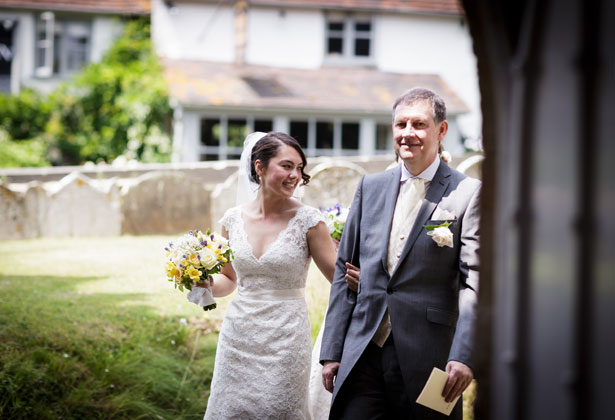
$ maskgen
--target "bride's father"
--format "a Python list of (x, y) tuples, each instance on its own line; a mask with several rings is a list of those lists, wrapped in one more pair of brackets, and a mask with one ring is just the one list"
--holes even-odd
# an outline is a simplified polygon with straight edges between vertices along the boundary
[[(334, 393), (330, 419), (437, 419), (446, 417), (415, 402), (433, 367), (445, 370), (451, 375), (442, 393), (449, 402), (461, 394), (472, 380), (472, 348), (478, 287), (479, 207), (480, 182), (456, 171), (439, 159), (439, 147), (448, 130), (445, 105), (442, 99), (429, 89), (415, 88), (398, 97), (393, 107), (393, 129), (395, 150), (402, 162), (398, 168), (364, 177), (359, 183), (341, 241), (321, 350), (324, 386)], [(349, 292), (345, 281), (345, 260), (361, 268), (358, 293)], [(450, 417), (461, 420), (461, 398)]]

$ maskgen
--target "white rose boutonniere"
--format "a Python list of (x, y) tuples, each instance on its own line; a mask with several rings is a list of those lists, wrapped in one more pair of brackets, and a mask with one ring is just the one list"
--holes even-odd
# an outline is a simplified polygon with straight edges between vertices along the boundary
[(447, 246), (453, 248), (453, 234), (447, 226), (441, 226), (435, 228), (432, 230), (427, 232), (428, 235), (431, 236), (435, 243), (440, 247)]
[(447, 210), (438, 206), (433, 215), (433, 220), (440, 220), (445, 221), (444, 223), (432, 225), (423, 225), (428, 230), (427, 235), (431, 236), (435, 243), (440, 247), (447, 246), (453, 248), (453, 234), (448, 227), (452, 224), (456, 217), (455, 212)]

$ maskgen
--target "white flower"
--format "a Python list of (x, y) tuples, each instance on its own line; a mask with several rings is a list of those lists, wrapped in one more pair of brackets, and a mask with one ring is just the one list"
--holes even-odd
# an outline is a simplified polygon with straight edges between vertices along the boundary
[(452, 157), (450, 153), (448, 151), (444, 150), (443, 150), (440, 154), (441, 159), (445, 161), (448, 165), (452, 161)]
[(448, 227), (437, 227), (427, 233), (427, 235), (431, 236), (435, 243), (440, 247), (447, 246), (453, 248), (453, 234)]
[(335, 231), (334, 220), (335, 219), (327, 217), (325, 220), (326, 225), (330, 234)]
[(338, 223), (344, 224), (346, 223), (349, 212), (349, 208), (342, 208), (342, 209), (339, 216), (337, 218)]
[(201, 265), (208, 270), (210, 270), (216, 265), (218, 261), (217, 256), (211, 249), (207, 248), (203, 248), (203, 249), (199, 251)]

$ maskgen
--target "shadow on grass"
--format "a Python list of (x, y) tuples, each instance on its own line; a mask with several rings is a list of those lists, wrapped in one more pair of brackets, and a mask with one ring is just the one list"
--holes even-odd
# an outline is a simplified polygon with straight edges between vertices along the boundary
[(144, 293), (81, 293), (79, 285), (107, 277), (0, 276), (0, 418), (7, 419), (131, 419), (142, 418), (183, 419), (202, 418), (209, 390), (217, 337), (213, 334), (203, 336), (195, 343), (196, 331), (174, 319), (158, 315), (151, 305), (123, 305), (128, 301), (146, 300)]

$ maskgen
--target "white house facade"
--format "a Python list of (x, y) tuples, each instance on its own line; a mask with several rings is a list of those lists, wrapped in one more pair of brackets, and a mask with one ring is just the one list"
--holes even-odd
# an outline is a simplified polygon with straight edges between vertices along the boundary
[(480, 102), (476, 64), (470, 36), (457, 0), (442, 1), (434, 3), (421, 1), (331, 0), (229, 0), (225, 1), (191, 0), (152, 0), (152, 36), (158, 55), (162, 58), (175, 112), (174, 159), (180, 161), (228, 159), (238, 157), (245, 134), (253, 130), (276, 130), (288, 132), (300, 141), (310, 156), (392, 153), (392, 141), (390, 131), (391, 105), (397, 95), (414, 86), (425, 86), (437, 91), (447, 101), (450, 127), (445, 146), (455, 155), (463, 152), (462, 140), (480, 138)]
[(24, 87), (31, 87), (44, 92), (50, 91), (88, 63), (99, 61), (115, 39), (120, 35), (123, 26), (120, 18), (128, 16), (145, 15), (150, 13), (150, 0), (114, 0), (104, 1), (72, 0), (0, 0), (0, 91), (16, 94)]

